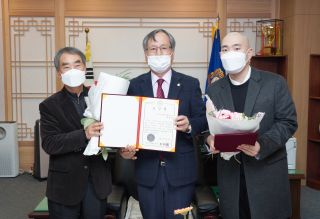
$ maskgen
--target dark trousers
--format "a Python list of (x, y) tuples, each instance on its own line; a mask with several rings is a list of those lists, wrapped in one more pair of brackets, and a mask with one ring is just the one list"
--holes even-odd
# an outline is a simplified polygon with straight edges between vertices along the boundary
[(138, 185), (138, 192), (140, 208), (144, 219), (181, 219), (184, 217), (181, 215), (174, 216), (174, 210), (177, 209), (188, 207), (190, 206), (193, 198), (195, 186), (196, 185), (192, 184), (180, 187), (173, 187), (168, 183), (165, 171), (165, 167), (160, 167), (156, 183), (154, 187), (147, 187)]
[(94, 190), (92, 182), (89, 180), (84, 198), (79, 204), (71, 206), (67, 206), (48, 200), (48, 204), (49, 216), (50, 219), (103, 219), (106, 212), (107, 200), (102, 200), (97, 197)]
[(239, 204), (239, 219), (251, 219), (250, 208), (248, 198), (246, 183), (244, 171), (244, 168), (242, 162), (242, 154), (240, 154), (240, 162), (241, 160), (240, 169), (240, 185)]

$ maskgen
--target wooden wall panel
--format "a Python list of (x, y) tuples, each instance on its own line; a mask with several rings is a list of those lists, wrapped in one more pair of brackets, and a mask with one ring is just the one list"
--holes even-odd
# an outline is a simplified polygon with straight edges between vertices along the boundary
[(55, 0), (10, 0), (9, 3), (9, 7), (10, 15), (17, 16), (50, 16), (54, 15), (54, 9), (55, 11), (54, 4)]
[(66, 16), (106, 17), (155, 17), (159, 18), (166, 17), (186, 17), (190, 18), (195, 17), (213, 17), (217, 16), (217, 0), (174, 0), (176, 1), (168, 0), (157, 1), (151, 0), (141, 0), (137, 1), (127, 0), (93, 0), (89, 1), (85, 0), (69, 0), (65, 2), (65, 12)]
[[(311, 39), (311, 54), (320, 54), (320, 45), (319, 41), (320, 37), (320, 13), (316, 14), (318, 15), (311, 15), (311, 30), (313, 31), (310, 31)], [(320, 6), (319, 7), (320, 9)]]
[(271, 4), (274, 3), (270, 0), (227, 0), (227, 17), (230, 18), (270, 18), (273, 14), (272, 10), (272, 5), (277, 5), (275, 4)]
[(281, 9), (280, 18), (284, 20), (284, 51), (288, 56), (288, 81), (297, 110), (299, 127), (295, 135), (297, 139), (297, 169), (303, 170), (306, 174), (307, 146), (308, 109), (309, 79), (309, 70), (310, 54), (320, 54), (320, 47), (319, 43), (320, 33), (320, 2), (316, 0), (281, 0), (280, 5)]
[(286, 18), (291, 17), (294, 15), (294, 9), (295, 7), (293, 3), (292, 5), (292, 0), (280, 0), (280, 16), (281, 14), (280, 18), (282, 19)]
[(318, 0), (308, 0), (304, 1), (300, 0), (294, 0), (296, 1), (295, 14), (304, 14), (309, 15), (316, 14), (320, 14), (320, 1)]
[(293, 86), (292, 93), (295, 103), (298, 115), (298, 123), (299, 127), (295, 135), (296, 135), (298, 141), (297, 146), (297, 167), (305, 171), (306, 167), (306, 160), (307, 148), (306, 144), (307, 140), (308, 110), (309, 80), (309, 68), (310, 41), (310, 34), (305, 34), (310, 31), (310, 21), (308, 16), (300, 15), (295, 15), (294, 18), (293, 29), (294, 27), (294, 37), (292, 46), (293, 48), (293, 57), (290, 63), (293, 67), (292, 78)]
[[(293, 46), (292, 48), (294, 37), (289, 37), (294, 35), (294, 30), (295, 29), (291, 28), (294, 24), (294, 18), (292, 17), (288, 17), (290, 18), (286, 18), (284, 24), (284, 29), (283, 34), (284, 32), (283, 41), (283, 53), (287, 55), (288, 57), (288, 72), (293, 72), (294, 69), (292, 68), (294, 67), (291, 63), (293, 58), (293, 54), (294, 48)], [(292, 92), (293, 82), (293, 75), (289, 73), (288, 75), (287, 73), (287, 81), (290, 89)]]
[(34, 142), (32, 141), (22, 141), (24, 142), (19, 142), (19, 168), (25, 171), (29, 171), (33, 169), (34, 159)]

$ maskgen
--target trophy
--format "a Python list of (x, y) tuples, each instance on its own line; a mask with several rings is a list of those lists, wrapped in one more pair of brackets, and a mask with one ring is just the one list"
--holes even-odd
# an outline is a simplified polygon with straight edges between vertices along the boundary
[(282, 47), (283, 25), (283, 20), (275, 19), (272, 19), (268, 20), (261, 20), (257, 21), (257, 24), (256, 29), (257, 27), (256, 36), (256, 43), (257, 55), (282, 55)]
[(276, 51), (276, 48), (273, 46), (275, 37), (275, 27), (274, 27), (271, 25), (263, 25), (261, 28), (261, 30), (265, 40), (264, 51), (265, 54), (270, 54), (275, 55)]

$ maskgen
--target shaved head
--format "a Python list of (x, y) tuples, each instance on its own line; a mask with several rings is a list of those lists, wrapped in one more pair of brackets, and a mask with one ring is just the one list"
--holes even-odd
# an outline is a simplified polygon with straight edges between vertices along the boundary
[[(230, 77), (234, 80), (241, 82), (244, 78), (248, 71), (250, 63), (250, 61), (254, 53), (252, 48), (250, 47), (248, 37), (238, 32), (230, 32), (222, 40), (220, 56), (221, 56), (222, 63), (227, 73), (229, 73)], [(241, 64), (242, 61), (245, 61), (245, 65), (241, 68), (235, 68), (236, 64)], [(245, 55), (245, 60), (241, 60), (243, 59), (238, 55)], [(239, 57), (240, 57), (240, 60), (234, 59), (234, 56)], [(229, 55), (231, 55), (231, 59), (230, 57)]]
[(238, 32), (230, 32), (223, 38), (222, 43), (222, 51), (224, 47), (232, 48), (231, 47), (236, 45), (240, 45), (241, 47), (244, 51), (250, 48), (248, 37)]

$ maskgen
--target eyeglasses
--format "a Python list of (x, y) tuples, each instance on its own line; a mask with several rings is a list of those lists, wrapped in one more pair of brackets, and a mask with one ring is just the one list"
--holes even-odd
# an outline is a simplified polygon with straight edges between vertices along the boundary
[(169, 54), (171, 50), (171, 47), (169, 46), (162, 46), (158, 47), (151, 47), (147, 48), (147, 51), (150, 52), (148, 53), (152, 55), (157, 54), (158, 49), (160, 49), (160, 53), (163, 54)]

